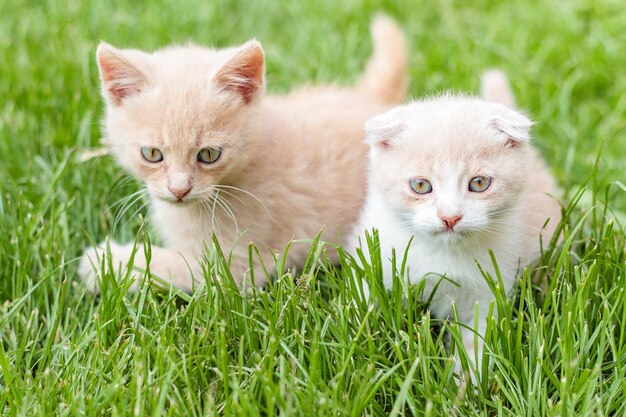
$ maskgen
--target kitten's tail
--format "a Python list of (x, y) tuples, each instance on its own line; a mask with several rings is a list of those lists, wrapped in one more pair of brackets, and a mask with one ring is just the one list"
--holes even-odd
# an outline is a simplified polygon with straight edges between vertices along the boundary
[(406, 95), (407, 81), (407, 41), (403, 32), (394, 20), (384, 15), (377, 15), (374, 19), (371, 26), (371, 33), (373, 44), (373, 52), (359, 83), (359, 89), (378, 100), (388, 104), (396, 104), (402, 101)]
[(515, 98), (510, 87), (506, 74), (500, 70), (492, 69), (485, 72), (482, 77), (481, 84), (481, 95), (485, 100), (502, 104), (512, 109), (515, 109)]

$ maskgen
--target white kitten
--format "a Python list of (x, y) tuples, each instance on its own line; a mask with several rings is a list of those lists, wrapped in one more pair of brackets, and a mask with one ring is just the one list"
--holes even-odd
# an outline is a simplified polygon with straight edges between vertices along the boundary
[[(560, 219), (560, 205), (551, 195), (556, 195), (555, 182), (529, 142), (531, 122), (527, 117), (503, 105), (469, 97), (445, 95), (440, 97), (410, 103), (373, 118), (366, 125), (367, 141), (370, 145), (369, 186), (367, 202), (351, 242), (352, 249), (362, 244), (365, 255), (369, 256), (364, 237), (365, 230), (378, 229), (383, 263), (383, 282), (388, 289), (392, 284), (392, 248), (400, 260), (408, 244), (407, 276), (412, 284), (425, 279), (424, 297), (429, 297), (438, 284), (429, 308), (437, 317), (450, 317), (455, 303), (459, 320), (466, 327), (462, 331), (465, 346), (471, 359), (478, 353), (478, 370), (482, 353), (482, 341), (490, 302), (494, 297), (476, 263), (496, 279), (489, 251), (493, 251), (507, 292), (511, 291), (517, 271), (540, 252), (540, 232), (545, 243), (551, 236)], [(512, 105), (514, 101), (503, 73), (491, 72), (486, 74), (483, 90), (486, 98)], [(474, 316), (475, 303), (479, 304), (478, 330), (479, 342), (475, 347)], [(440, 279), (442, 275), (455, 283)], [(548, 218), (548, 226), (541, 231)]]

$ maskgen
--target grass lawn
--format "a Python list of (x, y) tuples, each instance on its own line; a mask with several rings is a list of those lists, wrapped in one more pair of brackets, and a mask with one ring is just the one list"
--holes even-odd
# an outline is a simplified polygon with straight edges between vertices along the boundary
[[(407, 1), (262, 1), (206, 1), (110, 2), (0, 0), (0, 414), (10, 416), (80, 415), (91, 416), (302, 415), (559, 416), (626, 416), (626, 274), (625, 270), (626, 180), (626, 12), (623, 0)], [(418, 97), (446, 90), (477, 92), (481, 71), (496, 66), (508, 72), (520, 105), (536, 119), (535, 140), (563, 188), (565, 205), (564, 244), (546, 252), (539, 264), (522, 275), (513, 300), (496, 291), (499, 319), (491, 321), (485, 340), (491, 368), (474, 388), (461, 385), (454, 375), (454, 361), (444, 346), (450, 333), (451, 350), (459, 350), (457, 325), (431, 318), (424, 305), (415, 301), (419, 288), (411, 289), (404, 308), (400, 281), (389, 295), (377, 290), (377, 306), (354, 303), (349, 277), (358, 272), (346, 258), (341, 269), (323, 263), (324, 253), (315, 249), (302, 276), (281, 275), (267, 289), (242, 295), (226, 279), (223, 285), (210, 280), (191, 296), (149, 284), (136, 294), (125, 295), (128, 280), (119, 283), (105, 275), (101, 297), (88, 293), (76, 277), (77, 260), (84, 248), (109, 236), (119, 241), (156, 239), (140, 205), (123, 212), (117, 202), (137, 189), (109, 156), (81, 162), (81, 151), (99, 144), (99, 119), (103, 111), (94, 56), (96, 45), (101, 38), (117, 46), (154, 49), (176, 41), (225, 46), (256, 36), (266, 47), (268, 90), (277, 93), (306, 82), (354, 82), (371, 50), (368, 27), (371, 16), (380, 9), (397, 18), (411, 39), (410, 96)], [(366, 274), (371, 283), (379, 280), (376, 265)], [(223, 262), (211, 266), (224, 273)]]

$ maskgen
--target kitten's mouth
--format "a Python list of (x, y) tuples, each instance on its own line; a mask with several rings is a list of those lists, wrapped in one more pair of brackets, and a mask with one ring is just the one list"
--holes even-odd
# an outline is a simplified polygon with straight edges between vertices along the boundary
[(159, 199), (173, 205), (179, 206), (183, 206), (188, 205), (196, 201), (196, 199), (187, 197), (186, 198), (178, 199), (170, 197), (159, 197)]

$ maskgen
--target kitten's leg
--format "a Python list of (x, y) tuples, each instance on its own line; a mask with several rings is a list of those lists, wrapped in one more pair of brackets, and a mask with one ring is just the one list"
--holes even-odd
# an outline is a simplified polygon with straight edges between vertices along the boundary
[(274, 271), (273, 264), (273, 259), (269, 258), (263, 258), (263, 264), (269, 273), (266, 273), (259, 260), (253, 258), (252, 265), (252, 271), (249, 259), (245, 258), (238, 258), (232, 257), (230, 265), (230, 271), (233, 279), (239, 288), (243, 291), (253, 286), (258, 288), (264, 286), (268, 281), (268, 274), (270, 274)]
[[(487, 297), (479, 297), (474, 297), (475, 303), (470, 302), (457, 304), (457, 316), (462, 326), (460, 333), (462, 338), (462, 341), (470, 361), (474, 366), (476, 370), (476, 375), (470, 371), (472, 381), (476, 384), (476, 377), (479, 377), (482, 371), (482, 364), (484, 348), (484, 336), (486, 331), (487, 319), (491, 299)], [(456, 371), (461, 374), (462, 370), (459, 358), (457, 356)], [(478, 311), (475, 313), (475, 306), (478, 302)]]
[[(151, 246), (151, 259), (149, 267), (151, 274), (156, 276), (187, 292), (191, 291), (203, 278), (202, 268), (198, 261), (192, 256), (185, 257), (178, 252), (155, 246)], [(148, 266), (143, 246), (131, 244), (122, 245), (112, 242), (109, 245), (112, 266), (116, 275), (125, 272), (134, 251), (134, 258), (132, 267), (135, 271), (131, 272), (137, 279), (143, 275), (135, 270), (145, 270)], [(92, 247), (85, 252), (81, 259), (78, 271), (80, 276), (88, 285), (90, 290), (97, 293), (99, 291), (96, 274), (100, 275), (103, 258), (108, 256), (105, 242), (96, 247)], [(137, 290), (137, 282), (131, 286), (131, 290)], [(108, 259), (104, 259), (105, 267), (108, 263)]]
[[(461, 339), (460, 341), (463, 345), (467, 354), (469, 360), (470, 369), (469, 376), (472, 381), (476, 383), (482, 371), (482, 362), (484, 347), (484, 337), (486, 329), (487, 317), (489, 313), (490, 303), (493, 297), (487, 287), (484, 293), (476, 294), (480, 290), (472, 291), (465, 291), (454, 297), (449, 298), (446, 296), (438, 297), (432, 300), (430, 305), (430, 309), (435, 316), (455, 320), (455, 315), (452, 311), (456, 312), (457, 325)], [(464, 373), (459, 354), (460, 347), (457, 347), (456, 354), (455, 372), (461, 377)], [(478, 306), (477, 316), (475, 318), (475, 312), (476, 302)]]

